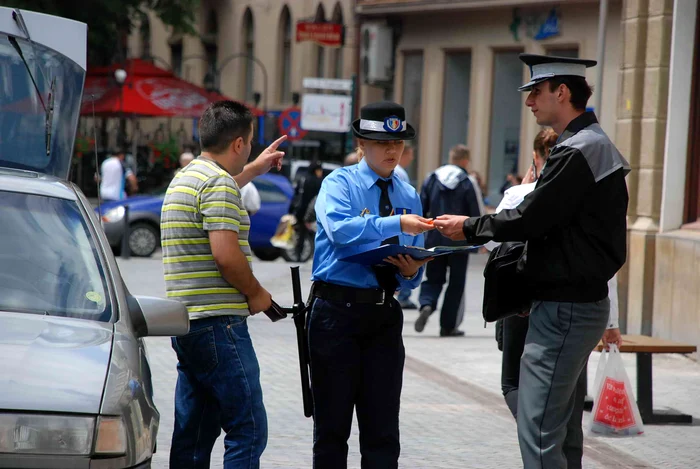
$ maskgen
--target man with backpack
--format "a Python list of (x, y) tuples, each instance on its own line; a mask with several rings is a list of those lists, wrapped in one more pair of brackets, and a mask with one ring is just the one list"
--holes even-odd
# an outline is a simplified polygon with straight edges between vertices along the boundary
[[(449, 280), (441, 311), (440, 324), (440, 337), (461, 336), (465, 333), (457, 328), (462, 321), (463, 305), (462, 300), (465, 287), (468, 254), (459, 253), (438, 257), (426, 265), (426, 278), (421, 285), (419, 297), (420, 313), (414, 328), (418, 333), (423, 331), (429, 317), (437, 307), (437, 302), (446, 280), (449, 268)], [(447, 214), (457, 214), (478, 218), (480, 211), (476, 189), (469, 177), (470, 151), (465, 145), (456, 145), (449, 151), (449, 164), (442, 166), (428, 176), (422, 186), (421, 195), (424, 217), (431, 218)], [(447, 240), (437, 231), (431, 231), (426, 234), (425, 244), (426, 248), (442, 245), (463, 245), (463, 242)]]

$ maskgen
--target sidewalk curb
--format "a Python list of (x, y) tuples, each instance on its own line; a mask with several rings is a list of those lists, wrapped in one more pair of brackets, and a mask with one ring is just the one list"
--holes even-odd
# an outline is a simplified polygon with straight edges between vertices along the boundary
[[(492, 414), (512, 422), (513, 418), (510, 412), (506, 407), (502, 398), (498, 395), (481, 387), (462, 380), (433, 366), (413, 357), (405, 356), (405, 369), (417, 374), (423, 378), (452, 391), (487, 408)], [(596, 438), (584, 438), (584, 448), (586, 456), (604, 467), (614, 467), (622, 469), (654, 469), (654, 467)]]

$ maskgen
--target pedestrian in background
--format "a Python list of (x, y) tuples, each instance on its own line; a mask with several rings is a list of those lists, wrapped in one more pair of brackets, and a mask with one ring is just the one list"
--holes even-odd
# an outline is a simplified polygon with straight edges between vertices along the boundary
[(320, 190), (323, 177), (323, 169), (320, 163), (316, 162), (312, 162), (309, 166), (307, 174), (297, 181), (292, 201), (290, 205), (289, 213), (293, 215), (296, 219), (295, 227), (296, 235), (296, 243), (294, 252), (297, 261), (304, 261), (308, 259), (302, 259), (304, 249), (304, 245), (308, 242), (311, 235), (304, 222), (304, 218), (310, 203), (315, 199)]
[(120, 201), (127, 198), (127, 193), (135, 194), (138, 190), (138, 182), (134, 173), (125, 163), (126, 152), (123, 148), (119, 147), (112, 152), (112, 156), (106, 159), (100, 167), (100, 174), (94, 177), (99, 184), (99, 191), (102, 202), (116, 201)]
[[(463, 336), (464, 332), (458, 329), (463, 317), (463, 299), (469, 255), (460, 253), (438, 257), (426, 266), (426, 278), (421, 285), (419, 295), (420, 313), (414, 325), (416, 332), (422, 332), (431, 314), (436, 310), (438, 299), (449, 274), (449, 279), (440, 314), (440, 337)], [(459, 144), (449, 150), (449, 164), (440, 167), (428, 176), (423, 184), (420, 196), (425, 217), (432, 218), (446, 214), (456, 214), (477, 217), (481, 214), (476, 190), (469, 175), (470, 153), (466, 146)], [(426, 234), (425, 246), (429, 248), (442, 245), (458, 246), (467, 244), (462, 241), (453, 241), (445, 238), (436, 231)]]

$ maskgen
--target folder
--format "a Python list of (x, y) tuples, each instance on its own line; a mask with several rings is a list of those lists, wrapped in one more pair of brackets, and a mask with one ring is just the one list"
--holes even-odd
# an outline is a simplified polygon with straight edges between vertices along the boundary
[(400, 254), (408, 255), (417, 260), (433, 257), (437, 257), (450, 254), (460, 253), (464, 254), (472, 252), (477, 252), (480, 246), (437, 246), (429, 249), (413, 246), (403, 246), (395, 244), (386, 244), (374, 249), (339, 259), (342, 261), (370, 266), (375, 265), (385, 264), (384, 259), (388, 257), (394, 257)]

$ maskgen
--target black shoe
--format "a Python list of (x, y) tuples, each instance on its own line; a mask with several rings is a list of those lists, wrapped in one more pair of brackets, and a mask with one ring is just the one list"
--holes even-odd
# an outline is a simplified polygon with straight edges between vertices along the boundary
[(464, 336), (466, 332), (456, 329), (457, 328), (451, 329), (445, 329), (441, 328), (440, 333), (440, 337), (455, 337)]
[(400, 305), (403, 310), (416, 309), (418, 308), (417, 305), (410, 300), (405, 300), (399, 302)]
[(429, 305), (425, 305), (420, 308), (420, 313), (418, 318), (415, 323), (415, 331), (421, 333), (424, 329), (426, 324), (429, 317), (433, 313), (433, 308)]

